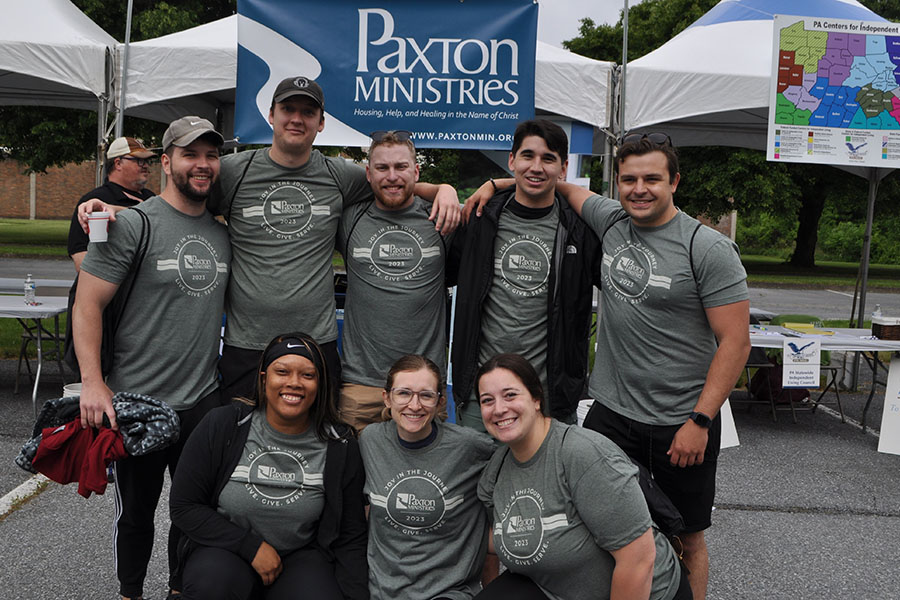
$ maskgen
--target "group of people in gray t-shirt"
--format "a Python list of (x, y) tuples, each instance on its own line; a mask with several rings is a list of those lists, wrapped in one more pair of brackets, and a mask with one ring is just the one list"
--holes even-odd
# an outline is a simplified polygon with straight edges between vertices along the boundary
[[(653, 134), (624, 141), (616, 160), (620, 203), (564, 183), (568, 140), (561, 128), (547, 121), (527, 121), (518, 126), (508, 164), (515, 179), (487, 182), (476, 194), (485, 210), (454, 235), (460, 209), (452, 188), (421, 183), (415, 149), (409, 131), (374, 132), (365, 170), (311, 148), (324, 123), (324, 96), (317, 82), (298, 76), (279, 83), (268, 116), (274, 132), (272, 147), (225, 156), (213, 168), (171, 169), (170, 183), (210, 229), (181, 233), (169, 202), (141, 203), (157, 235), (175, 236), (174, 259), (149, 257), (156, 272), (172, 271), (173, 294), (214, 302), (200, 316), (193, 307), (181, 313), (152, 278), (141, 276), (135, 290), (150, 308), (119, 332), (122, 353), (109, 378), (116, 388), (131, 391), (149, 373), (154, 381), (172, 381), (169, 403), (186, 411), (211, 394), (207, 379), (178, 376), (188, 357), (209, 363), (219, 344), (197, 348), (217, 327), (223, 309), (228, 322), (218, 367), (224, 399), (249, 396), (259, 377), (259, 362), (266, 343), (281, 331), (304, 331), (316, 340), (324, 358), (321, 372), (339, 392), (338, 415), (361, 434), (370, 516), (370, 593), (376, 597), (402, 597), (411, 588), (421, 597), (466, 599), (477, 593), (490, 530), (497, 554), (512, 574), (533, 571), (537, 597), (576, 598), (581, 568), (565, 559), (589, 547), (610, 570), (584, 574), (587, 584), (605, 598), (616, 579), (617, 552), (647, 532), (645, 509), (634, 511), (636, 475), (622, 453), (647, 466), (685, 517), (684, 560), (694, 598), (704, 598), (708, 565), (703, 530), (708, 527), (714, 484), (719, 409), (747, 357), (747, 307), (745, 278), (734, 245), (677, 210), (672, 199), (679, 177), (672, 143)], [(453, 375), (460, 421), (504, 441), (520, 424), (523, 412), (485, 409), (510, 392), (498, 387), (485, 397), (478, 381), (495, 355), (512, 352), (526, 356), (538, 381), (528, 390), (542, 415), (571, 423), (576, 403), (587, 394), (597, 400), (588, 424), (618, 444), (580, 432), (571, 435), (549, 418), (524, 432), (533, 454), (515, 464), (494, 455), (494, 480), (480, 476), (495, 447), (485, 435), (446, 423), (447, 284), (459, 283)], [(124, 280), (137, 244), (138, 219), (122, 214), (106, 251), (89, 252), (82, 267), (88, 279), (75, 343), (99, 350), (99, 338), (85, 326), (116, 292), (89, 279)], [(672, 549), (651, 534), (651, 576), (652, 584), (634, 597), (686, 598), (678, 561), (659, 560)], [(99, 426), (104, 415), (115, 420), (97, 383), (99, 365), (93, 350), (84, 352), (83, 422)], [(178, 119), (167, 147), (196, 160), (195, 139), (220, 145), (221, 137), (201, 118)], [(330, 257), (335, 246), (343, 253), (348, 279), (342, 358), (338, 351)], [(603, 297), (594, 367), (588, 387), (587, 353), (593, 285), (601, 286)], [(139, 555), (129, 573), (119, 570), (122, 597), (140, 597), (147, 561)], [(184, 342), (161, 341), (164, 353), (146, 345), (135, 355), (134, 339), (157, 337), (162, 321)], [(562, 472), (589, 478), (555, 490), (547, 477)], [(577, 499), (608, 494), (610, 501), (589, 515)], [(591, 524), (619, 518), (622, 529), (603, 539)], [(595, 467), (585, 459), (593, 453), (612, 469), (594, 483)], [(506, 577), (483, 598), (502, 597), (515, 581)], [(229, 240), (205, 210), (227, 220)], [(420, 558), (416, 568), (398, 565), (410, 551)], [(582, 521), (588, 534), (559, 535)], [(486, 516), (476, 499), (477, 492), (493, 511)], [(181, 583), (174, 575), (169, 584), (176, 596)], [(539, 454), (541, 469), (524, 468)], [(398, 370), (411, 356), (420, 362)], [(165, 353), (172, 364), (154, 362)]]

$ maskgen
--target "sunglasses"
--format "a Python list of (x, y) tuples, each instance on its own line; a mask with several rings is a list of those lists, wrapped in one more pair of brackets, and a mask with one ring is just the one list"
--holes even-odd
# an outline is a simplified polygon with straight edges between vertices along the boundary
[(128, 160), (136, 162), (139, 167), (151, 166), (153, 163), (153, 159), (147, 158), (139, 158), (133, 157), (126, 156), (120, 157), (124, 160)]
[(653, 132), (642, 134), (639, 133), (626, 135), (622, 140), (622, 143), (632, 143), (639, 142), (645, 139), (649, 140), (653, 144), (661, 146), (673, 146), (671, 139), (667, 134), (660, 132)]
[(405, 142), (411, 140), (413, 134), (409, 131), (403, 130), (378, 130), (380, 131), (375, 131), (370, 134), (371, 139), (376, 142), (381, 142), (387, 137), (391, 136), (400, 142)]

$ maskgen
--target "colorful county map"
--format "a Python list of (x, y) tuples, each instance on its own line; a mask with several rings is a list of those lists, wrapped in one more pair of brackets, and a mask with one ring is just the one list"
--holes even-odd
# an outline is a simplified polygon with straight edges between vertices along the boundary
[(776, 124), (877, 130), (900, 129), (900, 37), (830, 32), (810, 31), (804, 28), (805, 22), (801, 21), (780, 30), (779, 58), (775, 120)]

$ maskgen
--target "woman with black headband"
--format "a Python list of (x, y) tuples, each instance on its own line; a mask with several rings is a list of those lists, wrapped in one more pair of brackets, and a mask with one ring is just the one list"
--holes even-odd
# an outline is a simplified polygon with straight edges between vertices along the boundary
[(367, 598), (366, 527), (362, 492), (365, 477), (357, 443), (349, 429), (338, 421), (335, 398), (320, 347), (308, 336), (299, 332), (275, 337), (263, 352), (253, 401), (233, 404), (210, 412), (188, 440), (172, 485), (170, 503), (172, 522), (184, 532), (186, 542), (179, 552), (185, 600), (230, 598), (301, 599), (331, 600)]

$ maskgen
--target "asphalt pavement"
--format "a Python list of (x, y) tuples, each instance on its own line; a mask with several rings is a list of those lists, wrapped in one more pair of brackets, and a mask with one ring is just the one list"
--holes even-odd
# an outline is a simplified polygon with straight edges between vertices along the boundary
[[(716, 509), (707, 537), (711, 555), (710, 600), (778, 599), (809, 600), (831, 599), (876, 600), (900, 598), (900, 569), (896, 569), (896, 557), (900, 555), (900, 456), (877, 453), (877, 435), (864, 433), (851, 423), (842, 424), (828, 409), (798, 412), (798, 423), (793, 423), (788, 412), (780, 411), (774, 423), (765, 406), (733, 408), (741, 445), (723, 450), (719, 460)], [(49, 485), (0, 519), (0, 598), (116, 598), (111, 526), (114, 510), (111, 489), (105, 495), (85, 500), (76, 494), (76, 485)], [(0, 453), (7, 458), (0, 462), (0, 497), (30, 478), (11, 461), (31, 432), (32, 416), (28, 391), (12, 395), (15, 361), (0, 361)], [(144, 592), (148, 599), (165, 598), (166, 574), (164, 547), (168, 520), (164, 501), (156, 513), (157, 540)], [(859, 421), (869, 381), (864, 381), (861, 393), (841, 393), (845, 412), (851, 420)], [(59, 394), (63, 381), (55, 367), (50, 365), (41, 384), (40, 397), (45, 399)], [(881, 421), (882, 390), (868, 419), (877, 432)]]

